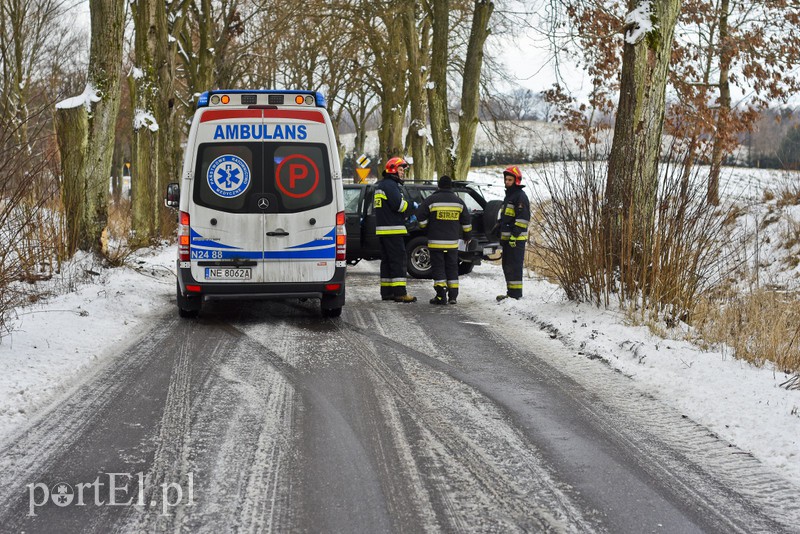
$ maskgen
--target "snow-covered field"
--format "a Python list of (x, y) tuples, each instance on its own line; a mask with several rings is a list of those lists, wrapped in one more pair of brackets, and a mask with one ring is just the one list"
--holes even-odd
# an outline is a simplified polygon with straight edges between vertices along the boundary
[[(733, 444), (781, 470), (790, 480), (800, 481), (800, 390), (787, 391), (778, 386), (790, 377), (769, 367), (759, 369), (732, 358), (729, 350), (704, 351), (684, 341), (665, 340), (654, 336), (644, 327), (630, 326), (620, 312), (567, 302), (559, 288), (530, 273), (525, 282), (525, 298), (521, 301), (496, 303), (493, 297), (504, 289), (501, 267), (485, 263), (479, 268), (481, 276), (463, 277), (461, 303), (480, 311), (476, 320), (513, 321), (530, 329), (545, 329), (564, 343), (564, 351), (614, 367), (632, 379), (632, 385), (667, 403)], [(129, 261), (129, 267), (105, 270), (78, 259), (70, 272), (91, 271), (98, 274), (83, 276), (74, 291), (57, 295), (15, 311), (11, 318), (12, 332), (0, 340), (0, 442), (50, 404), (55, 403), (123, 346), (145, 330), (151, 318), (166, 313), (174, 313), (174, 247), (163, 247), (139, 253)], [(744, 194), (752, 205), (742, 223), (761, 221), (770, 206), (756, 203), (763, 194), (757, 188), (784, 180), (798, 180), (798, 174), (726, 169), (728, 191)], [(469, 178), (488, 184), (498, 197), (501, 168), (474, 169)], [(797, 248), (787, 250), (776, 247), (763, 249), (760, 261), (780, 265), (780, 254), (798, 254)], [(776, 267), (770, 276), (797, 282), (797, 270)], [(411, 280), (411, 291), (424, 296), (430, 292), (429, 281)], [(798, 206), (791, 206), (784, 213), (786, 220), (800, 221)], [(532, 166), (523, 168), (526, 176), (535, 181), (536, 170)], [(777, 223), (768, 227), (767, 231), (784, 232)]]

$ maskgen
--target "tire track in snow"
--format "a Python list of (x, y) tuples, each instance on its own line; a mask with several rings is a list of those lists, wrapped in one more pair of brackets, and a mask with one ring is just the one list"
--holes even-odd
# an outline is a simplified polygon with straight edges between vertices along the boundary
[[(800, 521), (800, 506), (796, 497), (798, 489), (752, 456), (721, 440), (712, 432), (650, 396), (639, 391), (630, 379), (617, 373), (601, 362), (577, 356), (564, 350), (560, 341), (553, 341), (538, 332), (539, 342), (531, 337), (531, 341), (537, 348), (536, 354), (511, 346), (503, 335), (488, 327), (487, 331), (513, 361), (532, 375), (542, 376), (549, 383), (565, 385), (561, 388), (585, 411), (591, 421), (630, 455), (632, 460), (664, 485), (689, 506), (701, 506), (704, 511), (702, 520), (724, 532), (791, 532)], [(582, 387), (570, 389), (569, 384), (573, 380)]]
[[(42, 409), (32, 423), (15, 434), (9, 435), (0, 448), (0, 471), (4, 474), (3, 483), (0, 487), (0, 518), (5, 517), (17, 505), (26, 485), (37, 482), (47, 482), (48, 474), (59, 471), (62, 458), (66, 451), (79, 450), (96, 421), (123, 395), (130, 382), (143, 373), (158, 356), (157, 348), (165, 342), (177, 323), (175, 318), (162, 317), (157, 319), (154, 326), (135, 340), (116, 357), (110, 358), (99, 368), (59, 398), (48, 408)], [(135, 465), (143, 461), (138, 455), (130, 461)]]
[[(533, 451), (529, 450), (521, 437), (488, 402), (459, 380), (449, 376), (458, 372), (444, 363), (377, 334), (372, 328), (364, 329), (344, 323), (339, 326), (347, 333), (345, 339), (354, 338), (347, 351), (359, 357), (391, 391), (390, 395), (402, 407), (405, 441), (411, 443), (417, 471), (430, 487), (428, 491), (437, 505), (439, 523), (457, 531), (476, 527), (480, 530), (594, 531), (597, 527), (585, 521)], [(354, 323), (366, 324), (369, 318), (356, 316)], [(449, 397), (449, 406), (438, 405), (445, 397)], [(484, 412), (469, 409), (472, 404), (479, 406)], [(396, 336), (408, 337), (409, 332), (399, 331)], [(460, 418), (456, 415), (465, 408), (468, 413)], [(420, 326), (408, 326), (411, 330), (422, 331)], [(405, 323), (413, 325), (414, 321), (405, 316)]]
[[(237, 330), (224, 325), (202, 325), (186, 335), (178, 361), (174, 367), (155, 461), (148, 477), (151, 487), (158, 487), (158, 481), (185, 481), (190, 473), (193, 478), (194, 502), (190, 504), (185, 500), (166, 517), (153, 508), (130, 518), (126, 530), (130, 532), (162, 532), (171, 531), (218, 532), (232, 529), (243, 532), (269, 532), (291, 530), (288, 482), (289, 475), (284, 465), (292, 447), (290, 436), (293, 422), (293, 389), (284, 375), (263, 354), (263, 348), (245, 337)], [(202, 350), (213, 363), (201, 382), (191, 385), (188, 379), (192, 374), (189, 359)]]

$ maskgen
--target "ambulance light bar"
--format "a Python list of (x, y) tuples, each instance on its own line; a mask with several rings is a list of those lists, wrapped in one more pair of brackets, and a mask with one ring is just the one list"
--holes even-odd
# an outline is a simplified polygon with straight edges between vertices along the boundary
[(228, 105), (233, 106), (274, 105), (326, 107), (326, 102), (324, 97), (320, 92), (314, 91), (290, 90), (215, 90), (202, 93), (199, 97), (197, 103), (198, 108), (204, 107)]

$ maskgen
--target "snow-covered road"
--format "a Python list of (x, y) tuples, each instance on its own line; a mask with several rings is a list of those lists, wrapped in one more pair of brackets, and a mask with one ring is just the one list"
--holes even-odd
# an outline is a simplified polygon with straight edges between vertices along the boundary
[[(547, 306), (534, 291), (525, 301), (497, 305), (485, 297), (502, 283), (495, 266), (483, 265), (464, 280), (458, 306), (434, 307), (426, 304), (431, 282), (413, 281), (410, 288), (422, 298), (410, 306), (377, 300), (377, 263), (366, 263), (349, 271), (347, 304), (340, 320), (320, 319), (315, 303), (231, 302), (211, 304), (198, 321), (178, 320), (170, 302), (171, 284), (164, 284), (149, 313), (137, 317), (136, 337), (106, 349), (48, 405), (8, 432), (0, 453), (0, 470), (7, 475), (0, 495), (0, 523), (14, 530), (39, 531), (125, 530), (130, 531), (405, 531), (712, 532), (793, 531), (800, 519), (796, 487), (784, 475), (660, 398), (613, 368), (592, 349), (592, 359), (569, 347), (571, 341), (552, 325), (563, 318), (537, 315)], [(537, 304), (526, 316), (516, 306)]]

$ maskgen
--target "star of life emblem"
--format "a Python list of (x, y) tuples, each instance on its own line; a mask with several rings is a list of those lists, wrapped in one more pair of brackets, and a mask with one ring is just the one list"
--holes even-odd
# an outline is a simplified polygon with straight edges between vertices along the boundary
[(237, 156), (233, 155), (223, 155), (214, 159), (208, 169), (207, 175), (207, 179), (210, 189), (217, 195), (224, 198), (234, 198), (239, 196), (245, 192), (250, 182), (250, 171), (245, 161)]

